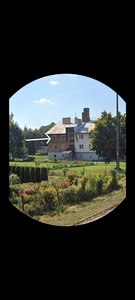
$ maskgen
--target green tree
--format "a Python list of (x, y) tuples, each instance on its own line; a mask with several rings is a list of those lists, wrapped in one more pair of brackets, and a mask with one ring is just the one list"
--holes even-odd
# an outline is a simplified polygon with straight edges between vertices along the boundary
[(21, 156), (24, 152), (24, 145), (23, 132), (21, 128), (19, 126), (17, 122), (14, 122), (13, 118), (14, 116), (12, 112), (9, 116), (9, 153), (13, 156)]
[[(95, 126), (94, 130), (92, 130), (90, 135), (91, 137), (91, 145), (90, 150), (92, 150), (96, 151), (96, 154), (105, 159), (105, 157), (108, 161), (115, 160), (116, 160), (116, 121), (117, 121), (116, 117), (112, 117), (111, 113), (106, 114), (108, 113), (104, 110), (101, 114), (101, 118), (100, 118), (96, 121), (95, 122)], [(120, 158), (122, 158), (126, 156), (126, 115), (122, 116), (119, 112), (119, 133), (120, 131), (119, 138), (119, 152)]]

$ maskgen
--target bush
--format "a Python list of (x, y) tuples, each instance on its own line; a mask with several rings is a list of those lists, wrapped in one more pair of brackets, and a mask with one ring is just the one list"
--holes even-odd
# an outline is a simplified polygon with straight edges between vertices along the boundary
[(60, 188), (64, 189), (69, 187), (68, 183), (67, 182), (63, 182), (59, 184)]
[(40, 171), (40, 181), (47, 180), (48, 180), (48, 178), (47, 169), (45, 168), (41, 168)]
[(20, 182), (20, 178), (16, 175), (18, 174), (10, 174), (9, 177), (9, 184), (12, 185), (19, 184)]
[(47, 188), (40, 188), (39, 191), (42, 196), (43, 196), (44, 200), (47, 205), (47, 207), (48, 211), (53, 210), (58, 206), (58, 201), (57, 192), (55, 188), (53, 187), (49, 187)]
[(90, 174), (88, 180), (90, 183), (91, 188), (94, 192), (96, 189), (96, 185), (97, 177), (98, 175), (94, 173), (92, 174)]
[(24, 183), (24, 167), (21, 167), (20, 170), (20, 177), (21, 183)]
[(29, 167), (25, 167), (24, 170), (24, 183), (30, 182), (29, 181)]
[(20, 176), (20, 166), (16, 166), (15, 168), (15, 172), (19, 178)]
[(69, 185), (72, 185), (74, 179), (77, 175), (76, 172), (72, 172), (74, 173), (69, 173), (65, 175), (67, 176), (69, 183)]
[(96, 183), (96, 187), (97, 195), (101, 195), (102, 193), (103, 182), (102, 179), (99, 178)]
[(110, 170), (111, 177), (109, 181), (108, 180), (107, 188), (107, 192), (111, 192), (116, 189), (118, 185), (117, 172), (116, 170)]
[(70, 205), (77, 203), (78, 195), (77, 196), (78, 188), (74, 185), (72, 185), (65, 189), (60, 189), (59, 192), (59, 197), (60, 203), (65, 204), (70, 204), (68, 205), (72, 204)]
[(85, 187), (88, 180), (88, 177), (87, 176), (83, 176), (80, 180), (81, 187), (83, 192), (85, 192)]
[(39, 167), (35, 167), (34, 170), (34, 180), (35, 184), (36, 182), (40, 182), (40, 168)]
[(30, 169), (29, 176), (29, 180), (30, 182), (34, 182), (34, 167), (31, 167)]

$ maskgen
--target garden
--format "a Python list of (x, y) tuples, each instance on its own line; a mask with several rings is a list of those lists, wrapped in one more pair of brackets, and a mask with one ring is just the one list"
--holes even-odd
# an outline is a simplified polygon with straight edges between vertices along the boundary
[[(25, 165), (23, 161), (23, 167), (27, 169), (27, 180), (23, 180), (26, 182), (21, 183), (21, 179), (19, 175), (10, 171), (9, 176), (9, 201), (19, 210), (28, 216), (38, 221), (43, 216), (53, 217), (63, 215), (68, 208), (75, 205), (79, 206), (92, 203), (93, 199), (96, 197), (104, 198), (114, 191), (118, 191), (121, 187), (121, 183), (126, 180), (126, 164), (122, 161), (121, 163), (122, 168), (120, 172), (115, 171), (115, 163), (105, 164), (105, 163), (75, 162), (50, 162), (41, 162), (36, 165), (34, 161), (29, 163), (34, 165), (28, 167), (29, 161)], [(40, 180), (27, 181), (32, 177), (28, 177), (28, 168), (30, 173), (32, 168), (37, 175), (37, 170), (42, 169), (42, 172), (46, 177), (41, 176)], [(19, 163), (16, 163), (16, 169)], [(43, 172), (43, 168), (47, 171)], [(46, 168), (43, 167), (46, 165)]]

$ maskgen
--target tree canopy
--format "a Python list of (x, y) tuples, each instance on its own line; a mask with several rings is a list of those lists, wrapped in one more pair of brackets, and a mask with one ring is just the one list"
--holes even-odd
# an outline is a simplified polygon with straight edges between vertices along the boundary
[[(95, 121), (95, 126), (94, 130), (92, 130), (90, 135), (91, 137), (91, 143), (90, 150), (91, 150), (95, 151), (98, 156), (108, 160), (108, 161), (115, 160), (116, 160), (116, 149), (117, 145), (116, 143), (117, 117), (113, 117), (110, 113), (105, 112), (107, 111), (103, 111), (101, 114), (101, 118), (97, 118), (99, 119)], [(120, 158), (122, 158), (126, 156), (126, 114), (122, 115), (119, 112), (118, 116), (119, 122), (119, 154)]]
[(19, 126), (17, 122), (14, 122), (14, 116), (12, 112), (9, 116), (9, 153), (13, 155), (14, 157), (21, 156), (27, 153), (28, 154), (34, 154), (37, 149), (40, 149), (41, 146), (46, 145), (46, 141), (36, 141), (32, 142), (32, 145), (30, 142), (26, 142), (26, 139), (35, 138), (40, 138), (45, 137), (45, 132), (47, 132), (51, 127), (55, 125), (54, 121), (50, 124), (46, 126), (41, 126), (39, 129), (35, 128), (34, 130), (30, 128), (28, 128), (25, 125), (23, 131)]

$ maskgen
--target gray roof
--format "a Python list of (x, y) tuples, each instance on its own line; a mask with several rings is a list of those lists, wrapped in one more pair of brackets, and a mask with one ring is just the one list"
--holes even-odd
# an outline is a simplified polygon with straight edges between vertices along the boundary
[(59, 122), (55, 125), (49, 130), (45, 133), (50, 134), (65, 134), (66, 132), (66, 128), (75, 127), (78, 125), (74, 123), (68, 124), (63, 124), (61, 120), (60, 122)]
[(89, 122), (86, 123), (82, 123), (79, 127), (74, 122), (70, 124), (63, 124), (62, 121), (59, 122), (55, 125), (49, 130), (45, 133), (49, 135), (50, 134), (66, 134), (66, 128), (74, 127), (75, 129), (75, 133), (88, 133), (95, 128), (95, 125), (93, 121), (98, 119), (96, 118), (91, 119)]
[(84, 123), (81, 125), (79, 127), (76, 131), (76, 134), (81, 133), (88, 133), (95, 128), (95, 124), (91, 121), (90, 121), (86, 123)]

